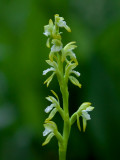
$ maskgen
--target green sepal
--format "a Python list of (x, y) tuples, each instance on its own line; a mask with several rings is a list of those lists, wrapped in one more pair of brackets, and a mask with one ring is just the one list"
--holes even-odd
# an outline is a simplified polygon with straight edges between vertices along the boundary
[(86, 128), (87, 122), (87, 121), (84, 117), (83, 120), (83, 131), (84, 133)]
[(47, 65), (48, 64), (56, 69), (58, 68), (58, 66), (56, 62), (55, 61), (47, 60), (46, 61)]
[(53, 78), (55, 74), (55, 72), (53, 72), (53, 74), (43, 83), (46, 84), (47, 82), (47, 87), (48, 87)]
[(56, 98), (52, 97), (54, 96), (49, 96), (52, 102), (52, 103), (59, 104), (59, 103)]
[(51, 51), (49, 54), (49, 58), (53, 63), (54, 52)]
[(70, 50), (72, 50), (76, 48), (77, 46), (72, 44), (76, 43), (74, 40), (73, 42), (69, 42), (64, 48), (64, 51), (67, 52)]
[(69, 76), (69, 78), (72, 83), (80, 88), (81, 88), (81, 84), (79, 82), (75, 77), (71, 76)]
[(71, 32), (71, 30), (69, 26), (65, 25), (64, 28), (69, 32)]
[(45, 121), (50, 121), (55, 115), (58, 110), (56, 109), (58, 108), (55, 108), (50, 112), (49, 117), (44, 121), (47, 122)]
[(54, 135), (54, 133), (50, 133), (47, 137), (43, 144), (41, 145), (43, 146), (49, 143), (52, 138)]
[(77, 113), (77, 125), (79, 130), (81, 131), (80, 123), (79, 116)]
[(73, 60), (77, 65), (78, 63), (78, 61), (77, 61), (75, 53), (71, 51), (70, 53), (69, 51), (68, 57), (69, 55), (71, 60)]
[(46, 44), (47, 47), (50, 48), (50, 38), (48, 38)]
[(68, 63), (70, 64), (66, 65), (65, 70), (65, 76), (67, 76), (68, 77), (70, 73), (77, 65), (76, 63)]
[(77, 65), (76, 63), (71, 63), (70, 61), (70, 63), (66, 65), (65, 70), (65, 72), (69, 72), (68, 73), (74, 69)]
[(59, 100), (58, 96), (52, 89), (51, 91), (55, 97)]
[(60, 106), (60, 105), (58, 100), (52, 96), (48, 96), (47, 98), (46, 96), (46, 99), (56, 105), (55, 106), (58, 110)]
[(61, 46), (62, 42), (60, 41), (62, 40), (54, 39), (52, 40), (52, 44), (53, 44), (57, 46)]
[(78, 46), (72, 44), (77, 43), (75, 42), (71, 42), (69, 43), (61, 50), (62, 52), (62, 62), (65, 61), (66, 57), (69, 56), (70, 56), (71, 59), (77, 63), (78, 63), (75, 55), (72, 51), (74, 49)]
[(86, 108), (87, 108), (92, 104), (89, 102), (85, 102), (83, 103), (82, 103), (77, 111), (78, 114), (81, 115), (82, 110), (86, 110)]
[(76, 63), (71, 63), (71, 62), (65, 66), (65, 80), (67, 83), (68, 79), (68, 78), (71, 72), (77, 65)]
[(49, 25), (53, 26), (53, 22), (51, 18), (49, 21)]
[(52, 131), (53, 132), (57, 130), (57, 126), (55, 122), (51, 121), (47, 121), (46, 119), (44, 126), (44, 127), (49, 129), (49, 127)]

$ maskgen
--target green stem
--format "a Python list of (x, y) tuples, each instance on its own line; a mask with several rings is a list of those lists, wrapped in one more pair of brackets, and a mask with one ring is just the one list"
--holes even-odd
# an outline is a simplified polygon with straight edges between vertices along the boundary
[(67, 147), (70, 131), (70, 124), (69, 115), (68, 104), (68, 100), (69, 96), (67, 84), (64, 83), (63, 87), (62, 88), (62, 92), (63, 102), (64, 116), (64, 123), (63, 134), (63, 138), (64, 146), (65, 148), (64, 149), (66, 153), (67, 151)]
[(69, 95), (67, 83), (64, 78), (63, 67), (63, 63), (61, 61), (61, 56), (59, 53), (58, 58), (58, 64), (59, 72), (58, 79), (60, 87), (61, 93), (62, 93), (63, 103), (64, 119), (63, 137), (63, 144), (61, 145), (59, 145), (59, 160), (66, 160), (66, 156), (67, 148), (68, 141), (71, 127), (70, 124), (69, 112), (68, 107), (68, 103)]
[(66, 150), (63, 144), (62, 146), (60, 145), (59, 145), (59, 160), (66, 160)]

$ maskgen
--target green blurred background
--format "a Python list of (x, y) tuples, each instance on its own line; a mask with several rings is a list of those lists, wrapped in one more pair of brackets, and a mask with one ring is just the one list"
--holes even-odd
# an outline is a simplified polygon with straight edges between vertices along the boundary
[[(76, 56), (77, 56), (79, 63), (77, 69), (81, 74), (80, 81), (82, 84), (82, 89), (78, 89), (78, 88), (69, 83), (70, 99), (70, 114), (77, 110), (77, 109), (82, 102), (91, 101), (95, 109), (91, 114), (92, 119), (88, 124), (87, 129), (85, 133), (79, 132), (75, 123), (72, 128), (69, 143), (67, 157), (68, 160), (108, 160), (119, 159), (120, 135), (120, 0), (35, 0), (0, 0), (0, 160), (58, 160), (58, 150), (57, 141), (54, 137), (52, 140), (47, 146), (43, 147), (41, 145), (45, 138), (42, 135), (43, 129), (43, 122), (47, 116), (44, 111), (48, 103), (44, 98), (50, 94), (50, 89), (54, 90), (61, 96), (56, 78), (52, 82), (48, 89), (43, 83), (47, 77), (42, 76), (42, 71), (49, 66), (44, 62), (48, 57), (49, 49), (45, 47), (46, 38), (43, 34), (43, 26), (47, 24), (49, 19), (53, 17), (57, 13), (64, 17), (68, 24), (71, 28), (73, 32), (67, 33), (64, 29), (63, 40), (64, 45), (68, 42), (73, 41), (77, 42)], [(57, 113), (55, 120), (60, 131), (62, 130), (62, 122), (60, 117)]]

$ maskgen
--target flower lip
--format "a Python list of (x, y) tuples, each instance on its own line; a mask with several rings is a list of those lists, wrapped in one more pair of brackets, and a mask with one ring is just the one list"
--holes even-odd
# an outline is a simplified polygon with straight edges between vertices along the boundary
[(46, 36), (50, 35), (49, 34), (49, 32), (44, 32), (43, 34)]
[(77, 71), (73, 70), (70, 72), (73, 73), (77, 76), (79, 77), (80, 75), (81, 74)]
[(86, 120), (90, 120), (91, 119), (89, 114), (88, 114), (86, 110), (83, 110), (82, 113), (82, 117), (86, 119)]
[(46, 127), (43, 133), (43, 136), (45, 136), (49, 134), (51, 131), (52, 133), (52, 130), (47, 128)]
[(52, 104), (46, 108), (45, 111), (47, 113), (48, 113), (52, 110), (55, 105), (56, 104)]
[(56, 70), (52, 67), (49, 68), (43, 71), (43, 75), (45, 75), (49, 72), (51, 71), (55, 71)]
[(89, 114), (88, 113), (88, 112), (93, 110), (95, 108), (90, 106), (85, 109), (87, 110), (82, 110), (82, 117), (86, 119), (86, 120), (90, 120), (91, 119)]

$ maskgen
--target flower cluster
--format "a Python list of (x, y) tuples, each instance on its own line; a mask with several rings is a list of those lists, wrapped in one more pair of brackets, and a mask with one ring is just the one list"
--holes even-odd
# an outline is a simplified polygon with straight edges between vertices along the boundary
[[(76, 46), (74, 41), (67, 44), (68, 45), (63, 46), (61, 34), (63, 32), (59, 32), (60, 27), (61, 28), (65, 28), (68, 32), (71, 32), (71, 30), (67, 25), (63, 17), (59, 17), (58, 13), (55, 16), (55, 22), (54, 22), (50, 19), (48, 25), (44, 26), (44, 35), (48, 37), (46, 44), (46, 45), (49, 49), (50, 47), (49, 60), (45, 60), (50, 67), (47, 69), (43, 71), (43, 75), (45, 75), (49, 72), (51, 72), (51, 75), (45, 80), (44, 84), (47, 84), (47, 88), (55, 75), (56, 75), (58, 80), (63, 98), (66, 98), (66, 92), (64, 95), (64, 90), (67, 88), (69, 79), (74, 85), (75, 85), (81, 88), (81, 85), (76, 77), (80, 77), (80, 73), (78, 71), (74, 70), (78, 64), (78, 63), (74, 50), (77, 46)], [(46, 113), (50, 113), (48, 117), (45, 121), (44, 128), (45, 126), (45, 131), (43, 132), (43, 136), (48, 136), (43, 144), (44, 145), (46, 145), (51, 139), (55, 135), (58, 140), (58, 142), (62, 144), (63, 142), (63, 137), (58, 131), (57, 126), (55, 122), (51, 121), (57, 112), (60, 114), (63, 120), (63, 122), (66, 118), (65, 108), (63, 107), (69, 107), (67, 106), (61, 107), (60, 104), (59, 99), (56, 93), (52, 90), (51, 91), (54, 96), (49, 96), (45, 98), (51, 103), (45, 110)], [(94, 108), (95, 107), (91, 107), (91, 103), (87, 102), (82, 104), (79, 108), (68, 120), (68, 124), (69, 130), (74, 122), (77, 121), (77, 125), (80, 131), (81, 131), (80, 121), (80, 117), (82, 117), (83, 123), (83, 131), (85, 131), (87, 123), (87, 120), (90, 120), (90, 116), (88, 112), (93, 110)], [(68, 99), (64, 100), (68, 102)]]

